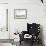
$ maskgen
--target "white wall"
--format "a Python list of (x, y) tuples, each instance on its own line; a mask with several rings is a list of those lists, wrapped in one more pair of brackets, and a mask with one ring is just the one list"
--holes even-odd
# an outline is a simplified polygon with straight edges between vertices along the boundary
[[(42, 25), (43, 29), (44, 40), (46, 43), (46, 36), (45, 38), (46, 28), (46, 22), (45, 9), (45, 4), (41, 4), (43, 3), (39, 0), (10, 0), (9, 3), (9, 7), (10, 15), (10, 19), (9, 23), (10, 21), (9, 26), (10, 28), (9, 29), (11, 33), (11, 36), (12, 36), (15, 31), (18, 30), (19, 32), (23, 30), (27, 30), (26, 25), (27, 27), (27, 23), (31, 23), (35, 22), (36, 23), (40, 23)], [(17, 9), (27, 9), (27, 19), (14, 19), (14, 8)], [(12, 38), (13, 37), (11, 37), (11, 38)]]
[[(44, 20), (43, 19), (45, 19), (45, 15), (44, 15), (44, 6), (42, 4), (40, 0), (13, 0), (9, 2), (9, 7), (10, 7), (9, 9), (11, 9), (9, 10), (10, 11), (10, 29), (12, 32), (17, 31), (15, 29), (22, 31), (22, 30), (26, 30), (27, 29), (26, 26), (27, 26), (27, 21), (28, 23), (33, 23), (33, 22), (36, 22), (36, 23), (41, 23), (42, 26), (44, 23), (43, 22)], [(15, 9), (27, 9), (27, 19), (14, 19), (14, 7)], [(41, 21), (42, 19), (43, 21)]]
[(7, 3), (9, 1), (7, 0), (0, 0), (0, 3)]

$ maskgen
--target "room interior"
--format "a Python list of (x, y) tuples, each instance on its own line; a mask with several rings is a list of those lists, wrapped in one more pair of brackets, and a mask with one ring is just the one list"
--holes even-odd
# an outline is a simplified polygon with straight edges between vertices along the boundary
[[(35, 30), (39, 30), (39, 26), (38, 29), (37, 28), (36, 29), (34, 28), (36, 26), (37, 27), (36, 25), (40, 24), (40, 36), (37, 36), (37, 37), (40, 37), (42, 41), (43, 46), (45, 45), (46, 46), (46, 37), (45, 34), (46, 34), (46, 16), (45, 17), (46, 13), (45, 13), (46, 12), (46, 8), (45, 7), (46, 7), (46, 1), (45, 0), (4, 0), (4, 1), (2, 0), (2, 1), (0, 1), (0, 14), (1, 16), (0, 16), (0, 46), (6, 46), (6, 45), (9, 45), (9, 46), (33, 46), (29, 44), (24, 42), (24, 40), (20, 43), (20, 35), (24, 36), (24, 35), (22, 35), (23, 30), (25, 32), (29, 31), (27, 30), (28, 28), (27, 28), (27, 23), (31, 24), (32, 25), (34, 23), (36, 24), (34, 27), (31, 26), (31, 28), (29, 27), (30, 30), (32, 30), (32, 31), (35, 32)], [(28, 36), (24, 38), (27, 39), (28, 38), (29, 40), (30, 41), (30, 39), (29, 38), (32, 37), (32, 39), (35, 41), (33, 38), (35, 38), (35, 36), (34, 33), (30, 35), (30, 33), (25, 33)], [(30, 37), (28, 37), (30, 35)], [(40, 40), (38, 40), (39, 42)], [(4, 13), (2, 14), (2, 13)], [(2, 17), (4, 17), (2, 18)], [(39, 33), (38, 34), (39, 35)], [(22, 44), (20, 45), (20, 44)], [(33, 29), (32, 29), (33, 28)], [(34, 31), (33, 31), (34, 30)], [(27, 41), (27, 40), (26, 40)], [(36, 41), (37, 41), (37, 40)], [(31, 43), (31, 42), (30, 42)], [(36, 45), (37, 46), (37, 45)], [(41, 46), (41, 45), (40, 46)]]

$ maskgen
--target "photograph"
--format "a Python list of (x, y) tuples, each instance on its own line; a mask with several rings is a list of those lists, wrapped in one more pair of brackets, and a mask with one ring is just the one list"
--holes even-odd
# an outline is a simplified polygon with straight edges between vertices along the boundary
[(26, 19), (27, 17), (27, 9), (14, 9), (14, 18), (19, 19)]

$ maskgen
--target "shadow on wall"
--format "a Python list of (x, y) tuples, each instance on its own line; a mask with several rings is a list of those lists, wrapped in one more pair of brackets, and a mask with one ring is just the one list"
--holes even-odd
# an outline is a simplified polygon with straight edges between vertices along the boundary
[(43, 27), (44, 26), (40, 25), (40, 38), (42, 41), (42, 45), (45, 46), (44, 43), (43, 31)]

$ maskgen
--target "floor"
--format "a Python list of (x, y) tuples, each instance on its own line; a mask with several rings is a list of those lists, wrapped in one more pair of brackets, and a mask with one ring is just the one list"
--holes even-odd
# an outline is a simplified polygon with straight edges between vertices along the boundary
[[(0, 46), (17, 46), (15, 45), (10, 44), (12, 43), (0, 43)], [(18, 46), (31, 46), (31, 45), (23, 41), (21, 44), (21, 45), (17, 43), (17, 45)], [(35, 44), (37, 45), (34, 44), (33, 46), (43, 46), (41, 44), (39, 45)]]
[(0, 43), (0, 46), (12, 46), (11, 43)]
[[(21, 45), (18, 46), (32, 46), (30, 44), (24, 42), (23, 41)], [(35, 44), (33, 46), (44, 46), (41, 44)]]

